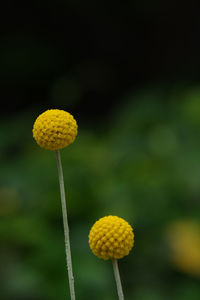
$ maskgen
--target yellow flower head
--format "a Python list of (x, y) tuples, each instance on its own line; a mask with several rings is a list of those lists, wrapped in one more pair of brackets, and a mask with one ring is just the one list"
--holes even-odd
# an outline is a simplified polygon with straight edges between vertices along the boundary
[(89, 244), (92, 251), (96, 256), (105, 260), (110, 259), (119, 259), (129, 254), (129, 253), (133, 246), (134, 242), (134, 235), (132, 227), (123, 219), (119, 217), (115, 216), (108, 216), (101, 218), (96, 222), (92, 227), (89, 234)]
[(50, 109), (39, 115), (34, 124), (33, 129), (33, 136), (39, 146), (46, 149), (51, 150), (58, 150), (67, 146), (72, 143), (75, 139), (77, 135), (77, 129), (78, 127), (76, 121), (71, 114), (63, 110), (55, 109)]

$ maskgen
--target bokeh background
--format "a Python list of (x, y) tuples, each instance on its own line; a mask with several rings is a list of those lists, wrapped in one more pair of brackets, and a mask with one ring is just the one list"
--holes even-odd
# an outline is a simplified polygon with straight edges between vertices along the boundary
[(65, 260), (61, 208), (55, 154), (38, 147), (32, 137), (33, 122), (40, 113), (49, 108), (65, 109), (74, 115), (79, 125), (79, 133), (75, 143), (61, 151), (66, 187), (72, 253), (77, 299), (114, 300), (117, 296), (111, 263), (97, 258), (91, 253), (88, 244), (88, 233), (94, 222), (102, 216), (113, 214), (125, 218), (135, 229), (135, 245), (131, 254), (119, 262), (125, 298), (129, 300), (196, 300), (200, 299), (200, 143), (200, 54), (199, 33), (200, 27), (198, 9), (182, 2), (181, 6), (171, 1), (127, 1), (123, 4), (118, 1), (50, 1), (32, 2), (22, 6), (9, 3), (1, 10), (1, 57), (0, 80), (2, 105), (0, 124), (0, 266), (1, 273), (0, 286), (2, 300), (48, 300), (69, 299), (69, 293)]

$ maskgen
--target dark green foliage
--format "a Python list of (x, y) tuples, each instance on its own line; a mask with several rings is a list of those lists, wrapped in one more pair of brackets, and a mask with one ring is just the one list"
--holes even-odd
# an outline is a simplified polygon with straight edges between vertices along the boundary
[[(200, 298), (200, 287), (197, 277), (182, 272), (171, 261), (165, 232), (171, 222), (180, 219), (198, 220), (200, 208), (200, 91), (196, 89), (181, 90), (168, 96), (168, 101), (164, 102), (165, 92), (160, 88), (159, 92), (155, 90), (147, 90), (127, 97), (118, 108), (113, 109), (109, 118), (92, 127), (82, 124), (77, 119), (79, 126), (79, 133), (75, 143), (61, 151), (65, 181), (76, 292), (78, 299), (112, 300), (117, 299), (115, 284), (110, 263), (96, 258), (91, 252), (88, 245), (88, 233), (94, 221), (103, 216), (113, 214), (125, 218), (135, 229), (135, 246), (131, 254), (119, 262), (124, 291), (127, 300), (163, 300), (167, 299), (178, 300), (196, 300)], [(32, 127), (35, 116), (29, 111), (17, 116), (2, 120), (0, 126), (0, 163), (1, 167), (0, 178), (0, 208), (1, 218), (0, 222), (1, 258), (1, 296), (3, 300), (52, 300), (65, 299), (68, 292), (60, 198), (55, 156), (54, 152), (48, 151), (38, 147), (32, 137)]]

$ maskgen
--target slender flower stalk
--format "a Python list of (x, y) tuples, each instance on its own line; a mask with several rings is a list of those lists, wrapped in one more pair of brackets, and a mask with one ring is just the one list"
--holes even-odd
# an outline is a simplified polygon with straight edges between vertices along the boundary
[(64, 181), (60, 154), (59, 150), (65, 147), (74, 142), (77, 135), (77, 131), (78, 127), (76, 121), (73, 116), (69, 113), (63, 110), (55, 109), (51, 109), (44, 112), (40, 115), (36, 119), (33, 126), (33, 136), (39, 146), (42, 148), (55, 151), (56, 153), (56, 157), (58, 172), (62, 209), (64, 232), (66, 259), (68, 272), (71, 300), (75, 300), (74, 277), (73, 278), (72, 265), (71, 252), (70, 247), (69, 230), (67, 214)]
[(56, 150), (56, 157), (58, 172), (59, 182), (60, 186), (60, 190), (62, 209), (63, 220), (64, 230), (65, 250), (66, 254), (66, 259), (68, 272), (71, 300), (75, 300), (74, 278), (73, 276), (72, 265), (71, 252), (70, 245), (69, 230), (67, 213), (66, 200), (65, 192), (64, 181), (62, 166), (60, 152), (59, 150)]
[(122, 287), (120, 276), (118, 265), (118, 260), (114, 259), (112, 259), (112, 263), (113, 267), (114, 275), (116, 283), (117, 289), (119, 300), (124, 300), (124, 296), (123, 292)]
[(105, 260), (112, 260), (114, 274), (116, 282), (118, 295), (120, 300), (124, 300), (124, 297), (121, 282), (118, 266), (118, 260), (129, 254), (134, 244), (134, 237), (133, 228), (123, 219), (119, 217), (115, 216), (106, 216), (102, 218), (95, 222), (90, 231), (89, 236), (89, 244), (92, 251), (96, 256)]

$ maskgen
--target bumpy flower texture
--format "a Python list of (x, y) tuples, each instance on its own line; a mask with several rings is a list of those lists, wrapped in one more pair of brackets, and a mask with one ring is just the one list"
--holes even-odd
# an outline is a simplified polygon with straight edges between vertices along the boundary
[(132, 227), (123, 219), (119, 217), (115, 216), (105, 216), (107, 217), (100, 218), (92, 227), (89, 234), (89, 244), (92, 251), (96, 256), (105, 260), (112, 259), (118, 259), (122, 258), (127, 255), (128, 255), (133, 246), (134, 242), (134, 235)]
[(72, 143), (75, 139), (77, 135), (77, 129), (78, 127), (76, 121), (73, 116), (69, 113), (63, 110), (55, 109), (51, 109), (46, 111), (39, 115), (34, 124), (33, 129), (33, 136), (39, 146), (46, 149), (51, 150), (58, 150), (67, 146)]

